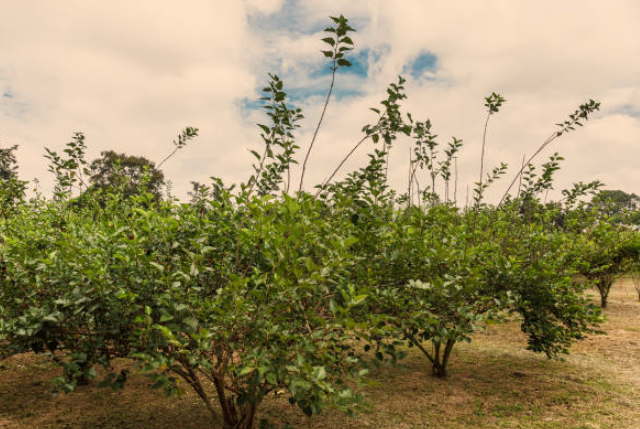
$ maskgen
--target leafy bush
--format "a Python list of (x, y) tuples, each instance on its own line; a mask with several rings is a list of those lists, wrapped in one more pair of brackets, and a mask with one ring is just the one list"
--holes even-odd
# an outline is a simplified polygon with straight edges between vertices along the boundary
[[(597, 331), (600, 311), (585, 300), (584, 286), (572, 281), (576, 273), (607, 276), (613, 260), (638, 254), (628, 240), (598, 260), (604, 238), (620, 232), (602, 223), (585, 235), (580, 232), (588, 213), (575, 207), (582, 196), (598, 187), (597, 181), (565, 192), (565, 203), (543, 204), (538, 196), (550, 188), (561, 158), (556, 154), (537, 171), (532, 161), (540, 151), (598, 109), (594, 100), (582, 105), (549, 137), (517, 173), (497, 207), (484, 202), (485, 190), (507, 172), (504, 163), (484, 174), (484, 155), (471, 207), (458, 208), (455, 158), (463, 142), (454, 137), (439, 157), (439, 145), (430, 120), (416, 121), (400, 105), (405, 98), (403, 77), (389, 85), (374, 122), (362, 128), (364, 134), (313, 195), (301, 190), (307, 162), (328, 104), (338, 68), (351, 65), (345, 55), (353, 45), (347, 19), (341, 16), (326, 31), (333, 76), (324, 109), (305, 157), (299, 191), (290, 196), (291, 170), (298, 146), (294, 135), (303, 112), (289, 104), (282, 80), (273, 74), (262, 92), (270, 125), (259, 125), (264, 150), (252, 152), (256, 159), (251, 177), (237, 188), (213, 177), (211, 187), (195, 184), (192, 204), (160, 200), (150, 172), (143, 173), (135, 193), (125, 179), (101, 191), (87, 192), (84, 136), (77, 133), (62, 154), (46, 149), (57, 184), (53, 198), (25, 201), (18, 188), (8, 205), (15, 215), (0, 217), (0, 357), (32, 351), (45, 354), (65, 370), (55, 382), (59, 390), (69, 391), (97, 376), (96, 364), (107, 369), (101, 385), (123, 388), (128, 372), (113, 373), (111, 363), (114, 358), (127, 358), (169, 393), (180, 393), (187, 386), (196, 392), (216, 420), (225, 427), (252, 428), (259, 421), (258, 408), (268, 394), (285, 394), (309, 416), (330, 405), (350, 412), (357, 397), (356, 382), (367, 374), (367, 351), (373, 350), (376, 359), (401, 358), (405, 345), (418, 348), (430, 362), (435, 376), (444, 377), (455, 346), (492, 321), (518, 320), (529, 339), (528, 348), (554, 358), (567, 351), (571, 343)], [(388, 155), (402, 137), (414, 141), (406, 193), (391, 189), (387, 181)], [(336, 182), (332, 181), (346, 161), (365, 141), (373, 144), (368, 164)], [(506, 99), (495, 93), (486, 98), (487, 123)], [(197, 129), (186, 128), (165, 161), (197, 134)], [(72, 198), (75, 188), (84, 191), (78, 201)], [(420, 187), (420, 173), (426, 173), (427, 185)], [(515, 196), (509, 193), (515, 182), (521, 183)]]

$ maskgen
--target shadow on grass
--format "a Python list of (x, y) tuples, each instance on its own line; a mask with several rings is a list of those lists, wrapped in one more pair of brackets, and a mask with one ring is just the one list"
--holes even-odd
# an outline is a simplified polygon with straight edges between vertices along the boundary
[[(372, 371), (370, 386), (363, 387), (369, 397), (353, 418), (329, 409), (310, 421), (295, 407), (291, 407), (285, 397), (269, 398), (261, 409), (261, 416), (268, 417), (278, 424), (318, 428), (489, 428), (498, 427), (521, 428), (589, 428), (596, 427), (627, 428), (640, 427), (636, 413), (640, 404), (630, 399), (628, 388), (610, 378), (610, 374), (568, 362), (555, 362), (519, 349), (520, 343), (488, 341), (478, 338), (473, 344), (459, 346), (451, 363), (450, 378), (443, 380), (432, 377), (426, 360), (413, 350), (399, 366), (384, 364)], [(190, 392), (179, 398), (167, 398), (162, 393), (149, 390), (148, 379), (133, 375), (125, 391), (116, 392), (91, 386), (82, 387), (74, 394), (52, 397), (49, 381), (56, 374), (52, 367), (39, 367), (35, 358), (27, 356), (10, 360), (0, 375), (0, 427), (18, 428), (213, 428), (208, 412)], [(512, 329), (505, 327), (506, 335)]]
[[(278, 424), (299, 427), (343, 429), (348, 428), (625, 428), (640, 428), (640, 311), (640, 305), (632, 285), (622, 281), (613, 288), (604, 329), (609, 334), (589, 338), (575, 346), (566, 362), (552, 361), (524, 350), (526, 343), (516, 323), (489, 327), (487, 331), (476, 334), (473, 343), (457, 345), (449, 367), (450, 375), (446, 381), (432, 377), (428, 362), (416, 350), (409, 350), (409, 356), (397, 366), (383, 364), (371, 373), (371, 384), (362, 388), (367, 394), (367, 402), (359, 405), (354, 418), (330, 409), (309, 421), (296, 407), (290, 406), (286, 397), (268, 398), (259, 412), (262, 417), (268, 417)], [(200, 400), (189, 391), (181, 397), (167, 397), (161, 392), (150, 390), (148, 379), (138, 375), (131, 376), (125, 391), (115, 392), (92, 385), (82, 387), (75, 393), (53, 397), (49, 381), (58, 374), (53, 366), (40, 366), (34, 355), (23, 355), (0, 362), (0, 429), (61, 428), (176, 428), (195, 429), (216, 427)]]

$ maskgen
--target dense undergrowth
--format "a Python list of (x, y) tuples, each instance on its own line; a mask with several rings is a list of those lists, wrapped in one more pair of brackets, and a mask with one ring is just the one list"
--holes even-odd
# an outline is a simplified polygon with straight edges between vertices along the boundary
[[(575, 185), (560, 202), (544, 203), (538, 197), (550, 188), (561, 158), (556, 154), (536, 171), (531, 159), (513, 178), (512, 186), (497, 206), (484, 203), (484, 191), (507, 171), (504, 164), (481, 176), (475, 187), (473, 206), (461, 208), (451, 196), (454, 160), (462, 142), (455, 138), (442, 150), (428, 120), (415, 122), (399, 105), (406, 96), (402, 78), (389, 86), (374, 123), (366, 126), (354, 150), (368, 142), (371, 151), (369, 164), (333, 182), (342, 164), (312, 192), (292, 192), (291, 165), (298, 149), (294, 134), (302, 112), (288, 105), (283, 82), (272, 74), (263, 99), (270, 124), (260, 126), (265, 151), (255, 153), (254, 175), (236, 188), (215, 177), (188, 205), (174, 200), (161, 201), (143, 188), (132, 195), (125, 182), (106, 190), (84, 189), (84, 136), (78, 134), (61, 155), (47, 150), (57, 185), (54, 196), (25, 199), (23, 181), (3, 176), (0, 229), (0, 358), (30, 351), (44, 354), (64, 368), (64, 375), (54, 380), (56, 389), (71, 392), (80, 383), (93, 382), (98, 364), (109, 370), (113, 358), (127, 358), (170, 394), (193, 388), (218, 423), (228, 428), (270, 427), (259, 415), (260, 402), (268, 395), (283, 394), (310, 416), (331, 405), (349, 413), (358, 397), (357, 381), (367, 377), (368, 368), (378, 360), (402, 358), (402, 343), (419, 349), (432, 366), (434, 376), (445, 377), (454, 346), (490, 322), (517, 320), (528, 337), (528, 348), (556, 359), (574, 342), (599, 329), (600, 309), (586, 300), (584, 290), (590, 283), (602, 288), (603, 306), (613, 278), (635, 262), (640, 243), (633, 232), (609, 224), (581, 201), (600, 186), (599, 182)], [(406, 193), (391, 189), (387, 181), (387, 156), (402, 137), (411, 141), (413, 153)], [(345, 56), (353, 45), (347, 20), (339, 16), (327, 30), (329, 50), (324, 52), (334, 70), (351, 65)], [(598, 110), (599, 104), (590, 100), (567, 118), (535, 154)], [(99, 380), (102, 385), (120, 389), (126, 385), (126, 370)], [(487, 122), (505, 100), (496, 93), (486, 98)], [(176, 143), (177, 150), (198, 132), (188, 127)], [(420, 190), (418, 178), (425, 178), (429, 185)], [(579, 273), (589, 281), (575, 281)]]

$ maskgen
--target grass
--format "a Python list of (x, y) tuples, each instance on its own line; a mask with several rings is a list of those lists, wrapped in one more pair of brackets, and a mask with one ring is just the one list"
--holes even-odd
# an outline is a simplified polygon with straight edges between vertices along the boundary
[[(365, 388), (367, 400), (353, 418), (331, 410), (309, 420), (283, 397), (269, 398), (261, 410), (261, 416), (272, 418), (278, 425), (289, 424), (296, 427), (347, 429), (352, 428), (558, 428), (584, 429), (603, 428), (640, 428), (640, 303), (632, 283), (623, 279), (612, 288), (609, 308), (605, 310), (607, 335), (595, 336), (577, 344), (564, 362), (552, 361), (524, 350), (526, 342), (516, 324), (494, 325), (476, 335), (473, 342), (456, 346), (450, 365), (450, 376), (446, 381), (430, 377), (430, 369), (423, 357), (412, 350), (400, 366), (385, 365), (372, 372), (373, 383)], [(146, 378), (133, 375), (124, 391), (116, 392), (83, 385), (75, 394), (52, 396), (49, 381), (56, 373), (55, 368), (40, 365), (34, 355), (21, 355), (4, 361), (0, 367), (0, 429), (50, 428), (212, 428), (209, 415), (196, 396), (190, 392), (179, 398), (167, 398), (160, 392), (152, 391)]]

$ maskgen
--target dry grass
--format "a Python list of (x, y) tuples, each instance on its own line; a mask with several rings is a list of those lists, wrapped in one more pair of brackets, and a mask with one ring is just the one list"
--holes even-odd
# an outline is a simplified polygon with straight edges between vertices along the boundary
[[(372, 373), (374, 383), (366, 388), (368, 399), (354, 418), (329, 410), (310, 421), (283, 398), (270, 398), (261, 410), (261, 416), (268, 416), (280, 424), (314, 428), (626, 428), (640, 428), (640, 303), (631, 282), (621, 281), (613, 287), (604, 328), (609, 334), (590, 338), (577, 345), (565, 362), (551, 361), (524, 350), (525, 341), (516, 324), (493, 326), (487, 331), (477, 334), (472, 343), (457, 346), (452, 359), (449, 380), (434, 379), (426, 362), (420, 355), (413, 353), (398, 367), (385, 366)], [(55, 375), (55, 368), (40, 366), (33, 355), (14, 357), (2, 363), (0, 371), (0, 428), (22, 429), (31, 428), (213, 428), (206, 410), (195, 396), (189, 393), (180, 398), (167, 398), (162, 393), (148, 390), (148, 379), (134, 375), (124, 392), (114, 392), (91, 386), (82, 387), (72, 395), (51, 396), (49, 380)]]

